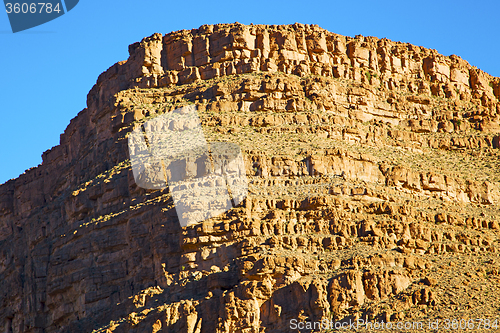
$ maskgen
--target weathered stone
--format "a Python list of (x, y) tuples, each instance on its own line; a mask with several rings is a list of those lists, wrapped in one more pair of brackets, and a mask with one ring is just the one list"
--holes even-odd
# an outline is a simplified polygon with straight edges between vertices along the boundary
[[(474, 315), (485, 319), (497, 310), (496, 301), (486, 293), (499, 294), (498, 284), (490, 277), (500, 270), (493, 258), (498, 255), (500, 186), (497, 168), (499, 153), (500, 82), (456, 56), (445, 57), (430, 49), (372, 37), (344, 37), (311, 25), (271, 26), (235, 24), (206, 25), (196, 29), (153, 35), (129, 46), (129, 59), (115, 64), (100, 76), (87, 97), (87, 107), (72, 120), (62, 135), (59, 145), (43, 153), (43, 164), (0, 186), (0, 324), (9, 332), (229, 332), (289, 332), (291, 319), (318, 321), (325, 319), (380, 318), (384, 321), (423, 316), (437, 318), (456, 315), (447, 303), (474, 304), (476, 299), (485, 300)], [(190, 103), (196, 104), (207, 142), (229, 142), (240, 145), (249, 182), (249, 196), (235, 208), (197, 224), (181, 228), (170, 189), (146, 189), (139, 187), (131, 168), (127, 137), (148, 119)], [(202, 165), (186, 159), (182, 170), (192, 176), (206, 174), (208, 159)], [(440, 294), (439, 288), (448, 288), (453, 282), (486, 287), (456, 289), (461, 295)], [(179, 185), (186, 191), (195, 190), (196, 180)], [(198, 198), (201, 205), (216, 206), (216, 200)], [(479, 265), (486, 269), (457, 280), (459, 274), (476, 271)], [(159, 161), (150, 168), (163, 168)]]

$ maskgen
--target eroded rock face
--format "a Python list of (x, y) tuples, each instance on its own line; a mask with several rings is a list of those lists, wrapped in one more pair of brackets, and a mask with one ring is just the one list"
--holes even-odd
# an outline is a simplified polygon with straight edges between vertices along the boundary
[[(130, 59), (117, 63), (100, 76), (88, 96), (88, 106), (75, 117), (61, 136), (61, 144), (43, 153), (43, 164), (0, 186), (0, 323), (9, 332), (289, 332), (290, 320), (307, 321), (363, 319), (380, 321), (423, 320), (447, 317), (492, 318), (497, 315), (499, 217), (499, 145), (500, 79), (489, 76), (456, 56), (446, 57), (425, 48), (369, 37), (344, 37), (310, 25), (275, 26), (222, 24), (162, 35), (156, 34), (130, 46)], [(153, 117), (195, 103), (207, 143), (220, 141), (240, 146), (249, 183), (247, 198), (234, 209), (195, 225), (181, 228), (169, 189), (144, 189), (137, 185), (130, 163), (128, 134)]]

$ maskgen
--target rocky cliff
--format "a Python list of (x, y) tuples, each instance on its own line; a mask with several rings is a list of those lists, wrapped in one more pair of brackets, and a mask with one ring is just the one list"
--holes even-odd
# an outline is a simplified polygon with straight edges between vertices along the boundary
[[(130, 59), (117, 63), (101, 75), (88, 95), (87, 107), (74, 118), (61, 136), (60, 145), (43, 153), (43, 164), (0, 186), (0, 323), (7, 332), (289, 332), (290, 320), (307, 321), (361, 319), (375, 321), (424, 321), (448, 318), (498, 318), (500, 209), (499, 135), (500, 131), (500, 78), (492, 77), (454, 55), (447, 57), (422, 47), (371, 37), (344, 37), (314, 26), (297, 24), (284, 26), (243, 25), (235, 23), (204, 26), (163, 35), (155, 34), (129, 46)], [(146, 120), (188, 104), (196, 104), (207, 140), (236, 143), (242, 148), (249, 185), (248, 197), (236, 208), (202, 223), (180, 228), (169, 189), (145, 190), (136, 185), (131, 167), (127, 139), (129, 133)]]

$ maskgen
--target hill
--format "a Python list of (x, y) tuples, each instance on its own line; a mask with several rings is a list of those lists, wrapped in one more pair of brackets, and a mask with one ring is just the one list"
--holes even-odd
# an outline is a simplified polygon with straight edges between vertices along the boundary
[[(344, 37), (310, 25), (245, 25), (237, 24), (204, 25), (198, 29), (153, 35), (129, 46), (130, 59), (115, 64), (100, 76), (88, 95), (87, 107), (74, 118), (61, 136), (60, 144), (43, 154), (43, 164), (0, 186), (0, 320), (9, 332), (289, 332), (293, 323), (368, 321), (375, 323), (426, 323), (446, 324), (446, 319), (488, 319), (490, 328), (499, 317), (500, 155), (500, 78), (490, 76), (459, 57), (439, 55), (435, 50), (373, 37)], [(180, 227), (170, 189), (147, 190), (136, 185), (129, 155), (128, 138), (133, 129), (151, 119), (187, 105), (196, 106), (206, 140), (236, 143), (242, 150), (248, 182), (248, 197), (235, 208), (201, 223)], [(486, 321), (474, 321), (474, 329), (485, 330)]]

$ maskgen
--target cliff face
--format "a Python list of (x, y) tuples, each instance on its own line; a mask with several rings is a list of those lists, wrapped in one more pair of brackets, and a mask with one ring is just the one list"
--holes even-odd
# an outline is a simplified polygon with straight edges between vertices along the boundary
[[(358, 318), (389, 321), (497, 317), (500, 265), (498, 257), (500, 181), (499, 165), (500, 80), (473, 67), (457, 56), (444, 57), (433, 50), (371, 37), (345, 37), (307, 25), (275, 26), (222, 24), (149, 37), (129, 46), (130, 57), (102, 73), (88, 96), (88, 106), (75, 117), (61, 136), (61, 144), (43, 154), (43, 164), (0, 186), (0, 322), (7, 332), (288, 332), (291, 319), (313, 321)], [(130, 163), (126, 136), (139, 124), (160, 114), (195, 103), (208, 141), (235, 142), (242, 148), (250, 190), (245, 202), (226, 213), (193, 226), (180, 228), (169, 190), (146, 190), (136, 186)]]

